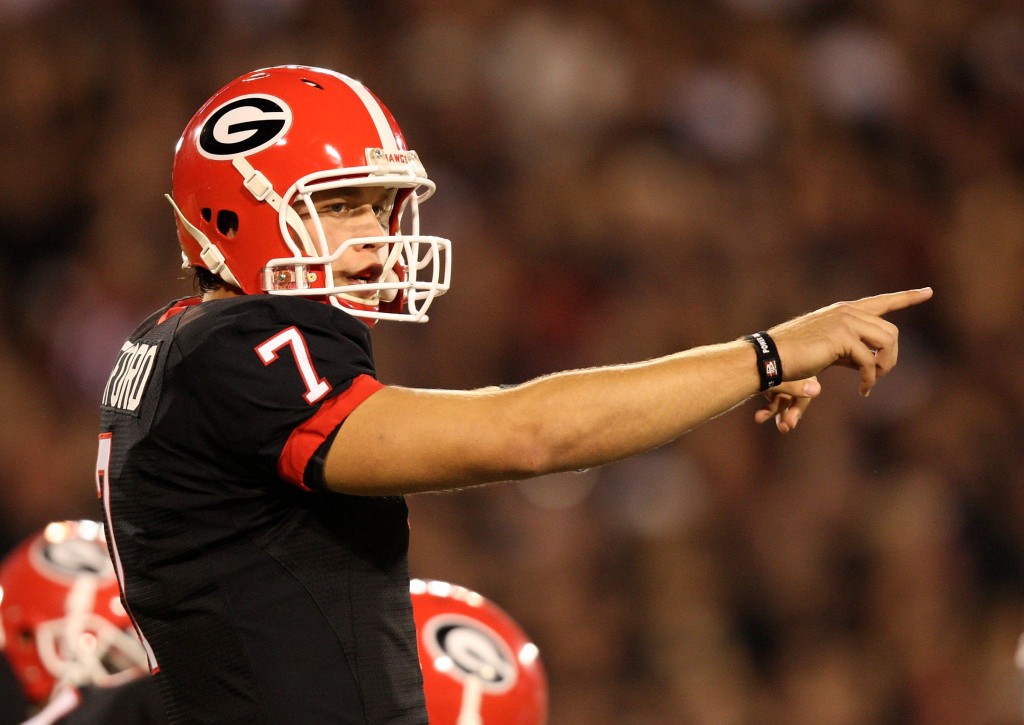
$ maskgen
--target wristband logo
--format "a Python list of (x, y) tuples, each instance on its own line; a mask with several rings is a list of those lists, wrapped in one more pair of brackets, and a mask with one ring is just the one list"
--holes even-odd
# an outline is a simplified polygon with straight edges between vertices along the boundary
[(755, 333), (751, 335), (757, 342), (759, 346), (761, 353), (766, 355), (770, 353), (770, 349), (767, 344), (762, 335), (758, 333)]
[(747, 335), (743, 338), (754, 347), (757, 358), (757, 367), (760, 379), (760, 390), (764, 391), (777, 385), (782, 382), (782, 374), (781, 363), (774, 342), (766, 332), (760, 332)]

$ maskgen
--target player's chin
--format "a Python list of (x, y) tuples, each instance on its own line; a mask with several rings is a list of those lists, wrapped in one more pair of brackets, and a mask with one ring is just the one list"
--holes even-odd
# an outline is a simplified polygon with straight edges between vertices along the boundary
[(378, 311), (380, 306), (379, 295), (375, 293), (357, 294), (350, 292), (335, 295), (336, 299), (342, 306), (365, 311)]
[(379, 304), (379, 290), (373, 289), (368, 289), (364, 291), (357, 289), (350, 289), (345, 293), (349, 298), (360, 303), (368, 305), (375, 305)]

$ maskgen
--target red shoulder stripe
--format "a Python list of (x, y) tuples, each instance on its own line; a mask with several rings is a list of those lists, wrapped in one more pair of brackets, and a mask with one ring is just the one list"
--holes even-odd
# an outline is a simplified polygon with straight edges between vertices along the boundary
[(282, 451), (277, 467), (278, 475), (284, 480), (304, 490), (309, 490), (303, 479), (306, 467), (310, 459), (325, 440), (365, 399), (385, 386), (365, 373), (355, 378), (348, 389), (324, 403), (315, 414), (293, 430)]
[(200, 297), (196, 296), (180, 300), (164, 312), (156, 324), (161, 324), (171, 318), (193, 305), (198, 304), (202, 301)]

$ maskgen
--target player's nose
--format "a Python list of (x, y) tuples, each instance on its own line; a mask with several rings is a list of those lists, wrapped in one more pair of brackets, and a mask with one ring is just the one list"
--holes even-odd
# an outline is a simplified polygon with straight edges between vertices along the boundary
[(386, 229), (384, 225), (381, 221), (372, 205), (366, 204), (361, 206), (357, 209), (353, 219), (353, 229), (358, 233), (354, 236), (380, 236), (386, 234)]

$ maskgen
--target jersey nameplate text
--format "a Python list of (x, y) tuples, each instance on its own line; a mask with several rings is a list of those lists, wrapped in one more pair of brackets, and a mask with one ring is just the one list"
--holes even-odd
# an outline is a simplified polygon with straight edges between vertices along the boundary
[(155, 365), (160, 345), (159, 341), (141, 341), (134, 342), (128, 341), (122, 346), (119, 358), (113, 369), (104, 391), (101, 405), (138, 417), (138, 409)]

